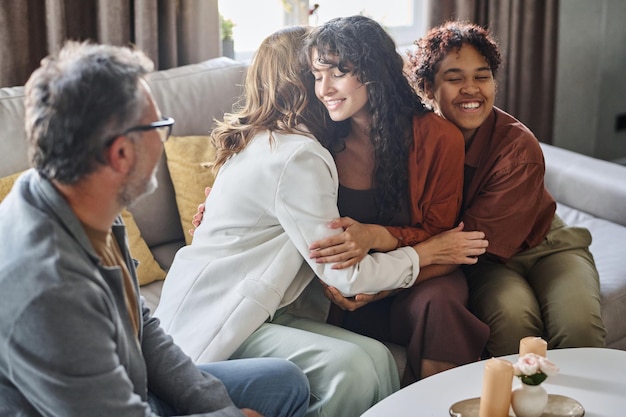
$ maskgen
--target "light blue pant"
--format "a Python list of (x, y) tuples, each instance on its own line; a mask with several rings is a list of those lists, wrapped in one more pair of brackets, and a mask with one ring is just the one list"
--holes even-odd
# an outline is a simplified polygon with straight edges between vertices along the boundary
[[(274, 358), (255, 358), (257, 359), (232, 360), (199, 365), (200, 369), (216, 377), (222, 381), (235, 405), (240, 408), (247, 408), (255, 410), (267, 417), (300, 417), (305, 415), (309, 401), (309, 393), (308, 382), (305, 376), (299, 368), (288, 361)], [(172, 416), (179, 415), (170, 406), (154, 396), (150, 395), (148, 401), (153, 411), (160, 416)]]
[(285, 313), (277, 317), (270, 323), (265, 323), (243, 343), (231, 358), (276, 357), (288, 359), (304, 371), (309, 381), (311, 392), (310, 406), (306, 414), (309, 417), (356, 417), (382, 399), (399, 389), (399, 378), (396, 364), (389, 350), (381, 343), (375, 340), (329, 324), (298, 317)]

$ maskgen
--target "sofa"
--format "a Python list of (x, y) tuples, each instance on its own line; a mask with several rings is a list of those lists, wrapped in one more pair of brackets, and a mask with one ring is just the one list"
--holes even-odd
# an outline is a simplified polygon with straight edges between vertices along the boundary
[[(202, 202), (204, 186), (210, 184), (213, 178), (204, 163), (211, 157), (210, 151), (202, 147), (214, 119), (219, 119), (232, 108), (241, 92), (242, 82), (247, 64), (222, 57), (191, 65), (155, 72), (149, 75), (148, 82), (163, 114), (174, 117), (173, 137), (166, 144), (166, 150), (158, 168), (159, 185), (157, 191), (134, 204), (125, 215), (129, 228), (131, 249), (140, 262), (138, 272), (142, 275), (154, 269), (152, 276), (142, 279), (141, 291), (150, 307), (156, 306), (165, 273), (177, 250), (191, 240), (187, 231), (191, 226), (190, 221), (198, 203)], [(603, 316), (608, 330), (607, 343), (609, 347), (626, 350), (626, 218), (626, 167), (586, 156), (542, 143), (547, 166), (546, 185), (558, 202), (558, 212), (567, 223), (589, 228), (593, 237), (592, 251), (600, 274)], [(3, 187), (7, 190), (18, 173), (28, 168), (28, 163), (23, 123), (23, 87), (0, 88), (0, 199)], [(401, 369), (404, 358), (402, 348), (390, 345)], [(193, 191), (185, 187), (195, 187)]]

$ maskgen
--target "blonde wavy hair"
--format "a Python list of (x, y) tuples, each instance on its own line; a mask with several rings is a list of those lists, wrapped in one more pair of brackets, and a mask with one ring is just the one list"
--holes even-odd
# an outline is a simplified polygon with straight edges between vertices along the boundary
[(314, 81), (309, 69), (302, 59), (301, 55), (305, 40), (310, 31), (310, 27), (300, 26), (293, 26), (279, 30), (263, 40), (248, 69), (244, 85), (244, 93), (232, 112), (225, 114), (223, 121), (218, 121), (211, 135), (211, 140), (216, 149), (216, 160), (211, 164), (215, 172), (233, 155), (243, 150), (257, 133), (267, 130), (274, 132), (314, 134), (322, 129), (326, 124), (326, 112), (314, 95)]

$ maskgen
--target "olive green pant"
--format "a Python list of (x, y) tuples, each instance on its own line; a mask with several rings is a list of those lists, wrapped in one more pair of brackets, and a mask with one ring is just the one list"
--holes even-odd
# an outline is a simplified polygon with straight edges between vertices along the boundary
[(591, 235), (587, 229), (567, 226), (556, 214), (550, 231), (541, 244), (516, 255), (506, 264), (482, 258), (477, 264), (464, 268), (469, 283), (470, 308), (476, 316), (489, 325), (491, 333), (487, 345), (487, 355), (498, 356), (517, 353), (520, 339), (527, 336), (539, 336), (548, 341), (548, 348), (585, 347), (605, 347), (606, 330), (601, 315), (601, 300), (598, 273), (591, 253), (588, 248), (591, 242)]

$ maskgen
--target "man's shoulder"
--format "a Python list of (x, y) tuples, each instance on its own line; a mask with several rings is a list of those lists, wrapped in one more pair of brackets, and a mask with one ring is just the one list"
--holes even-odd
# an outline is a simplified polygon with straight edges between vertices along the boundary
[[(60, 249), (53, 243), (58, 237), (58, 231), (63, 229), (58, 222), (58, 218), (54, 212), (39, 204), (38, 198), (24, 191), (13, 191), (7, 197), (0, 208), (0, 236), (0, 251), (3, 255), (0, 259), (0, 266), (4, 262), (17, 262), (21, 260), (50, 258)], [(31, 266), (39, 265), (31, 262)], [(12, 256), (7, 256), (8, 252)]]
[(17, 292), (24, 291), (23, 296), (27, 297), (29, 292), (34, 294), (48, 286), (56, 286), (71, 275), (67, 271), (93, 270), (93, 262), (89, 265), (89, 259), (66, 224), (60, 220), (62, 214), (56, 212), (43, 202), (45, 198), (33, 191), (32, 178), (25, 178), (17, 184), (21, 189), (12, 191), (0, 209), (0, 254), (0, 297)]

